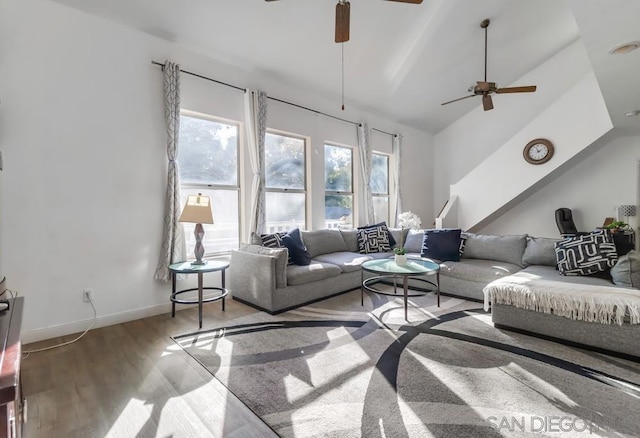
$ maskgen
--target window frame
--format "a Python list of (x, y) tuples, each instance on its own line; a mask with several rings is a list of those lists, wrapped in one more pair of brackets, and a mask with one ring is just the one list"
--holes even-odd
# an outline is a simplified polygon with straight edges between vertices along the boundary
[[(243, 227), (242, 220), (243, 216), (242, 211), (242, 164), (243, 157), (242, 150), (243, 146), (242, 129), (242, 123), (237, 121), (225, 118), (181, 108), (180, 111), (180, 117), (187, 117), (236, 127), (236, 167), (236, 184), (233, 185), (185, 182), (180, 181), (180, 197), (181, 204), (187, 200), (183, 197), (183, 191), (204, 190), (224, 190), (236, 193), (238, 209), (237, 213), (238, 235), (237, 233), (238, 248), (242, 240), (242, 231)], [(231, 250), (217, 251), (210, 251), (206, 245), (204, 257), (210, 257), (223, 256), (231, 254)], [(177, 159), (179, 165), (180, 163), (180, 148), (178, 143), (178, 150)], [(188, 260), (195, 259), (194, 254), (186, 254)], [(188, 239), (186, 230), (184, 230), (185, 243)], [(214, 219), (216, 215), (215, 206), (213, 211)]]
[[(376, 151), (372, 151), (372, 164), (373, 162), (373, 156), (376, 155), (381, 156), (386, 158), (386, 171), (387, 183), (386, 185), (387, 189), (386, 193), (381, 192), (377, 192), (371, 191), (372, 198), (387, 198), (387, 223), (391, 222), (391, 195), (390, 191), (391, 181), (390, 175), (391, 159), (392, 158), (391, 154)], [(376, 218), (376, 222), (380, 222), (384, 218)], [(372, 167), (373, 170), (373, 164)]]
[[(303, 142), (304, 170), (303, 189), (292, 188), (268, 187), (265, 176), (264, 190), (265, 194), (265, 214), (268, 207), (266, 197), (267, 193), (295, 193), (304, 195), (304, 224), (303, 229), (308, 229), (309, 219), (310, 221), (309, 207), (310, 203), (309, 198), (309, 172), (310, 166), (309, 159), (310, 139), (306, 136), (272, 128), (267, 127), (265, 135), (265, 161), (263, 164), (266, 173), (266, 135), (270, 134), (273, 135), (292, 138)], [(265, 228), (268, 222), (265, 216)]]
[[(352, 146), (329, 141), (323, 141), (323, 159), (322, 163), (323, 175), (323, 187), (324, 195), (323, 200), (324, 204), (323, 221), (325, 227), (327, 227), (326, 208), (326, 197), (330, 195), (340, 196), (351, 195), (351, 228), (355, 228), (357, 223), (357, 214), (358, 208), (357, 199), (357, 185), (355, 167), (355, 162), (356, 156), (355, 152), (356, 148)], [(332, 147), (346, 149), (350, 151), (351, 155), (350, 176), (351, 174), (351, 191), (349, 192), (332, 190), (327, 190), (326, 171), (326, 150), (327, 146)]]

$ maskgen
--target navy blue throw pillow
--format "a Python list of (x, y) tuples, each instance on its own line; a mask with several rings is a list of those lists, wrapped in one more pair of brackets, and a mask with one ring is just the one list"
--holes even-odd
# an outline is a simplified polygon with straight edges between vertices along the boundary
[(394, 247), (396, 243), (396, 241), (393, 236), (391, 232), (388, 229), (388, 227), (385, 220), (381, 222), (376, 224), (362, 226), (357, 228), (357, 230), (368, 230), (375, 229), (379, 227), (383, 227), (384, 231), (388, 234), (388, 242), (390, 246), (390, 247)]
[(424, 231), (424, 237), (421, 256), (442, 261), (460, 261), (461, 229), (429, 229)]
[(291, 258), (294, 264), (302, 266), (308, 266), (311, 262), (311, 257), (306, 248), (302, 240), (301, 234), (299, 228), (294, 228), (282, 237), (282, 243), (288, 250)]

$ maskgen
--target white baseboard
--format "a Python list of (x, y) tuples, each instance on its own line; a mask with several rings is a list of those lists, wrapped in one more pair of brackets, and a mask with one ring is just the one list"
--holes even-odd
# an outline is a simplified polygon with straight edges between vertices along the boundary
[[(89, 319), (37, 329), (29, 331), (23, 331), (21, 334), (21, 341), (23, 345), (44, 340), (76, 333), (80, 333), (86, 330), (90, 326), (93, 319)], [(171, 303), (164, 303), (148, 307), (109, 315), (98, 316), (92, 329), (118, 324), (170, 312), (171, 310)]]

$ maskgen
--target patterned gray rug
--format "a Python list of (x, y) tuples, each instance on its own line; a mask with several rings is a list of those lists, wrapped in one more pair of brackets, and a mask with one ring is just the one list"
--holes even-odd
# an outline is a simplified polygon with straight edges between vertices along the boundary
[(402, 301), (398, 298), (373, 294), (365, 297), (365, 307), (360, 306), (360, 291), (356, 291), (276, 316), (260, 312), (225, 323), (225, 327), (174, 337), (175, 341), (279, 434), (284, 437), (487, 437), (514, 436), (640, 436), (640, 364), (562, 345), (516, 333), (495, 329), (480, 304), (442, 296), (441, 308), (436, 307), (434, 294), (411, 298), (409, 309), (409, 324), (405, 321)]

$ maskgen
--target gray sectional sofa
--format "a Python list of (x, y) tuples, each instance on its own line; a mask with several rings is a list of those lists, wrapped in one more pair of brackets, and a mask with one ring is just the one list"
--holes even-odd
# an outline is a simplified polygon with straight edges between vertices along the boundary
[[(640, 290), (617, 287), (608, 279), (591, 276), (563, 276), (557, 271), (554, 245), (557, 239), (537, 238), (524, 235), (514, 236), (498, 236), (464, 233), (464, 248), (459, 261), (440, 262), (440, 287), (441, 293), (478, 301), (485, 301), (486, 308), (493, 304), (492, 320), (497, 326), (532, 333), (628, 355), (640, 357), (640, 348), (634, 339), (640, 338), (640, 324), (635, 320), (616, 321), (600, 316), (600, 320), (583, 311), (580, 315), (565, 311), (561, 316), (556, 315), (550, 305), (520, 305), (532, 296), (531, 287), (544, 289), (555, 288), (564, 301), (574, 291), (604, 291), (608, 294), (622, 294), (630, 308), (640, 313)], [(391, 257), (393, 252), (359, 254), (356, 230), (328, 230), (302, 231), (302, 238), (313, 261), (307, 266), (287, 265), (287, 250), (261, 247), (259, 238), (231, 253), (230, 288), (234, 299), (272, 313), (277, 313), (360, 287), (361, 279), (360, 264), (366, 260)], [(397, 242), (403, 242), (411, 257), (420, 257), (421, 234), (412, 231), (390, 230)], [(510, 299), (495, 300), (505, 289)]]

